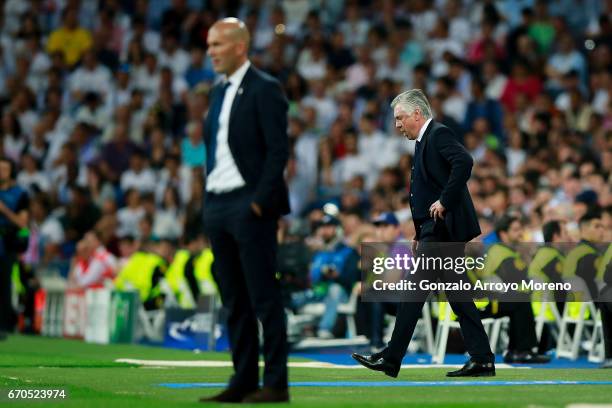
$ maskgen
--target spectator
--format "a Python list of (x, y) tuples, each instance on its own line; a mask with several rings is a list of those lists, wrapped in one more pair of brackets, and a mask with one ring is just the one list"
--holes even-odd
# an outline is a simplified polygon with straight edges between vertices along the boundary
[(192, 88), (203, 82), (210, 83), (213, 81), (215, 76), (212, 70), (205, 66), (204, 56), (205, 57), (204, 50), (200, 47), (197, 46), (192, 48), (191, 53), (191, 62), (185, 73), (185, 79), (189, 87)]
[(155, 196), (156, 198), (156, 202), (161, 203), (166, 190), (169, 187), (173, 187), (178, 190), (181, 202), (188, 202), (191, 197), (191, 181), (192, 175), (190, 169), (181, 166), (180, 156), (174, 154), (170, 154), (165, 158), (164, 167), (160, 172)]
[(523, 61), (518, 61), (513, 64), (511, 76), (507, 82), (500, 98), (501, 102), (508, 111), (514, 112), (520, 107), (525, 107), (527, 103), (532, 102), (541, 90), (542, 86), (541, 81), (534, 75), (530, 73), (527, 63)]
[(350, 47), (359, 47), (365, 43), (370, 24), (365, 18), (362, 18), (360, 9), (357, 4), (347, 4), (345, 11), (345, 19), (340, 24), (340, 30), (342, 31), (344, 39), (346, 39), (346, 45)]
[(306, 46), (299, 55), (296, 65), (297, 72), (308, 81), (313, 80), (322, 80), (327, 74), (327, 62), (324, 50), (323, 38), (319, 37), (313, 37), (315, 38), (310, 38)]
[(65, 239), (63, 227), (57, 218), (50, 214), (51, 204), (49, 197), (43, 194), (33, 196), (30, 202), (30, 212), (31, 216), (30, 231), (30, 243), (28, 247), (29, 259), (30, 264), (46, 263), (55, 260), (62, 258), (61, 247)]
[(503, 94), (507, 82), (507, 78), (504, 74), (500, 72), (498, 63), (491, 60), (489, 60), (484, 62), (482, 67), (483, 71), (483, 80), (486, 85), (485, 92), (488, 98), (495, 100), (499, 100)]
[(66, 239), (72, 244), (76, 244), (85, 234), (92, 229), (99, 219), (101, 214), (100, 211), (91, 201), (90, 195), (87, 189), (79, 186), (74, 186), (70, 188), (70, 201), (67, 206), (66, 213), (61, 217), (60, 221), (65, 232)]
[(47, 45), (48, 52), (51, 53), (58, 51), (62, 52), (66, 64), (71, 67), (79, 62), (85, 51), (89, 49), (92, 45), (92, 38), (89, 31), (79, 26), (78, 21), (78, 10), (71, 7), (66, 7), (62, 13), (62, 26), (51, 33)]
[(548, 60), (546, 68), (546, 73), (548, 77), (548, 81), (547, 86), (554, 90), (558, 90), (561, 86), (562, 76), (572, 71), (576, 71), (584, 87), (586, 83), (586, 62), (581, 53), (576, 50), (573, 39), (569, 33), (565, 33), (560, 36), (558, 44), (558, 50)]
[(78, 242), (76, 254), (69, 276), (69, 284), (77, 288), (93, 288), (103, 286), (106, 280), (112, 281), (117, 273), (117, 260), (103, 245), (96, 233), (92, 231), (86, 234), (82, 240)]
[(464, 125), (464, 129), (468, 131), (473, 129), (473, 124), (476, 119), (481, 117), (486, 119), (492, 132), (498, 139), (503, 140), (504, 136), (502, 128), (503, 120), (503, 113), (501, 105), (495, 100), (488, 98), (485, 93), (485, 85), (480, 79), (472, 81), (471, 89), (472, 99), (468, 104), (465, 116)]
[(189, 66), (190, 62), (190, 56), (185, 50), (179, 47), (178, 39), (176, 34), (168, 31), (162, 38), (162, 46), (158, 55), (160, 67), (168, 67), (172, 69), (173, 74), (179, 77), (183, 77)]
[(2, 139), (3, 143), (2, 145), (5, 156), (18, 163), (22, 152), (25, 147), (27, 141), (22, 136), (21, 126), (16, 115), (9, 111), (5, 111), (2, 117)]
[(555, 28), (551, 21), (550, 17), (548, 13), (547, 2), (544, 0), (537, 0), (534, 5), (534, 20), (530, 25), (528, 31), (529, 35), (534, 39), (537, 44), (539, 52), (543, 54), (548, 52), (555, 37)]
[(136, 189), (141, 193), (152, 192), (156, 189), (156, 178), (154, 173), (147, 165), (145, 154), (140, 150), (136, 150), (129, 158), (129, 169), (122, 173), (120, 184), (122, 191), (126, 192), (131, 189)]
[(40, 170), (38, 164), (32, 155), (26, 154), (21, 157), (22, 169), (17, 176), (17, 184), (25, 190), (31, 195), (37, 192), (49, 192), (51, 186), (48, 176)]
[(313, 287), (310, 291), (294, 293), (293, 298), (293, 307), (299, 307), (312, 302), (323, 302), (325, 306), (325, 311), (318, 326), (317, 336), (321, 338), (334, 338), (332, 331), (336, 323), (338, 305), (347, 301), (352, 289), (358, 278), (357, 260), (358, 256), (354, 249), (350, 248), (340, 241), (338, 233), (339, 223), (336, 218), (326, 215), (321, 221), (320, 225), (315, 230), (316, 238), (320, 240), (321, 248), (314, 253), (310, 270), (310, 282)]
[(183, 140), (181, 144), (181, 149), (182, 163), (189, 167), (205, 167), (206, 150), (202, 135), (202, 123), (199, 121), (192, 121), (187, 124), (186, 131), (187, 135)]
[(177, 189), (171, 187), (167, 187), (164, 193), (161, 205), (155, 212), (155, 215), (153, 225), (153, 235), (159, 237), (163, 237), (177, 240), (183, 236), (183, 226), (185, 221), (181, 203)]
[(145, 212), (141, 204), (141, 197), (139, 191), (135, 189), (130, 189), (125, 192), (125, 199), (126, 205), (118, 211), (117, 216), (119, 224), (117, 234), (119, 236), (123, 236), (131, 234), (138, 236), (139, 226), (141, 220), (144, 216)]
[(138, 150), (138, 146), (129, 140), (128, 135), (128, 128), (123, 124), (118, 124), (115, 129), (113, 139), (102, 148), (101, 159), (101, 170), (103, 175), (112, 182), (118, 181), (123, 173), (129, 166), (129, 158)]

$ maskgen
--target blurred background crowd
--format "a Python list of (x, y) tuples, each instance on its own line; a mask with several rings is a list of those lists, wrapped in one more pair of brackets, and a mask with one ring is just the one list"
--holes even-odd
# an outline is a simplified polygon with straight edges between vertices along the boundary
[[(279, 270), (285, 274), (287, 286), (300, 291), (316, 276), (340, 281), (342, 301), (360, 276), (349, 264), (346, 274), (320, 266), (316, 254), (331, 250), (347, 257), (341, 262), (358, 262), (358, 257), (337, 247), (357, 249), (362, 240), (385, 240), (371, 222), (382, 214), (382, 224), (398, 224), (405, 239), (414, 235), (408, 202), (410, 170), (414, 145), (395, 130), (390, 102), (401, 90), (422, 88), (430, 98), (435, 118), (455, 130), (475, 160), (469, 186), (481, 222), (482, 240), (496, 242), (495, 221), (510, 212), (521, 217), (524, 242), (543, 242), (542, 225), (551, 220), (563, 220), (573, 241), (579, 239), (578, 221), (591, 207), (602, 209), (606, 241), (610, 241), (612, 150), (612, 0), (564, 0), (436, 0), (253, 0), (249, 1), (133, 0), (4, 0), (0, 8), (0, 153), (16, 162), (16, 182), (29, 193), (30, 243), (21, 261), (33, 267), (59, 261), (69, 265), (77, 254), (88, 258), (100, 244), (115, 257), (128, 259), (138, 245), (161, 241), (182, 248), (201, 238), (205, 159), (202, 126), (208, 107), (208, 93), (217, 78), (206, 55), (206, 31), (219, 17), (236, 16), (245, 21), (252, 35), (250, 61), (282, 82), (290, 105), (289, 119), (290, 157), (286, 172), (293, 212), (279, 223)], [(168, 264), (172, 262), (172, 250), (165, 250)]]

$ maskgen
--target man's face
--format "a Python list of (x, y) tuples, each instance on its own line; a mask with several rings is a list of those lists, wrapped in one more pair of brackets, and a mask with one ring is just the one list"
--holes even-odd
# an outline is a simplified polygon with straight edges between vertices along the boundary
[(558, 243), (563, 243), (570, 242), (570, 237), (567, 230), (566, 226), (563, 222), (561, 225), (560, 223), (560, 230), (559, 234), (554, 234), (553, 238), (553, 242)]
[(230, 34), (231, 29), (220, 25), (214, 25), (209, 31), (207, 40), (208, 46), (208, 54), (211, 58), (215, 72), (230, 76), (239, 66), (244, 50), (244, 43), (236, 40)]
[(93, 251), (94, 250), (100, 245), (100, 242), (96, 235), (90, 232), (86, 233), (83, 239), (85, 242), (87, 246), (87, 248)]
[(11, 170), (11, 166), (9, 162), (5, 161), (0, 161), (0, 183), (5, 183), (9, 181), (10, 180)]
[(522, 225), (519, 221), (515, 221), (511, 223), (511, 224), (507, 232), (502, 232), (500, 237), (504, 243), (516, 243), (520, 242), (523, 234), (523, 230)]
[(142, 157), (138, 156), (139, 155), (135, 155), (130, 158), (130, 166), (133, 171), (139, 172), (143, 169), (144, 165)]
[(174, 249), (173, 245), (169, 242), (165, 241), (162, 241), (157, 244), (156, 248), (157, 250), (157, 254), (169, 262), (172, 260)]
[(392, 242), (396, 240), (399, 234), (399, 227), (394, 225), (388, 224), (383, 224), (378, 226), (377, 227), (377, 232), (381, 240), (385, 242)]
[(598, 243), (602, 241), (604, 236), (604, 230), (603, 223), (601, 219), (594, 219), (586, 223), (581, 226), (581, 232), (582, 238), (590, 242)]
[(419, 124), (416, 119), (417, 111), (415, 111), (409, 114), (400, 105), (396, 105), (394, 109), (395, 126), (406, 137), (411, 140), (415, 140), (417, 139), (420, 128)]
[(323, 225), (318, 228), (317, 234), (325, 243), (329, 243), (330, 242), (335, 238), (336, 234), (336, 226), (334, 225)]

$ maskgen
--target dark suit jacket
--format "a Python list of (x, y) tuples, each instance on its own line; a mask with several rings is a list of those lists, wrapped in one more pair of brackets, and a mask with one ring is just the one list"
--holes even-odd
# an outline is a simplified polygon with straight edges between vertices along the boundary
[[(264, 216), (272, 217), (287, 214), (289, 210), (288, 191), (283, 174), (288, 158), (287, 114), (288, 104), (278, 81), (251, 65), (247, 71), (233, 102), (230, 114), (228, 140), (229, 147), (237, 167), (246, 183), (246, 187), (254, 192), (253, 201), (261, 206)], [(204, 127), (204, 139), (207, 149), (210, 149), (211, 118), (207, 116)], [(211, 103), (219, 94), (221, 89), (219, 85), (211, 90)]]
[[(473, 164), (473, 160), (470, 154), (459, 141), (457, 136), (447, 127), (440, 123), (432, 120), (425, 131), (422, 142), (421, 154), (416, 159), (415, 166), (420, 166), (427, 186), (434, 190), (446, 210), (444, 220), (452, 240), (459, 242), (467, 242), (479, 235), (480, 231), (477, 215), (467, 187), (467, 182), (470, 177)], [(415, 197), (419, 198), (419, 191), (414, 191)]]

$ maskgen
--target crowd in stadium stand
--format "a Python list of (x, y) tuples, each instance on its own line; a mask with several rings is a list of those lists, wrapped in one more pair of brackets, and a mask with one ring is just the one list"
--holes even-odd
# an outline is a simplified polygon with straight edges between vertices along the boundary
[[(47, 1), (3, 0), (0, 21), (0, 153), (17, 163), (17, 181), (30, 195), (30, 245), (21, 260), (32, 268), (58, 261), (72, 262), (71, 283), (87, 285), (92, 282), (79, 276), (79, 262), (97, 262), (97, 278), (116, 274), (138, 248), (156, 250), (163, 242), (180, 249), (201, 238), (206, 154), (201, 125), (208, 109), (208, 93), (217, 78), (206, 55), (206, 31), (218, 18), (232, 15), (243, 19), (251, 32), (251, 62), (281, 81), (290, 104), (289, 117), (290, 158), (285, 172), (293, 212), (279, 223), (279, 268), (288, 291), (287, 303), (294, 308), (313, 298), (336, 304), (346, 300), (359, 277), (356, 266), (360, 241), (384, 238), (371, 220), (392, 212), (406, 240), (415, 236), (408, 202), (410, 169), (414, 145), (395, 130), (390, 100), (405, 89), (420, 88), (428, 94), (436, 119), (455, 130), (475, 160), (469, 187), (483, 228), (482, 241), (496, 242), (495, 223), (506, 213), (518, 214), (524, 228), (524, 242), (543, 242), (542, 226), (549, 220), (563, 220), (573, 241), (579, 239), (579, 219), (593, 209), (601, 210), (606, 242), (612, 241), (611, 192), (612, 160), (612, 1), (575, 1), (375, 0), (268, 0), (237, 1), (139, 0), (80, 0)], [(319, 336), (332, 336), (335, 316), (327, 316)], [(322, 292), (314, 290), (321, 279), (331, 282)], [(172, 250), (157, 254), (172, 264)]]

